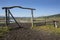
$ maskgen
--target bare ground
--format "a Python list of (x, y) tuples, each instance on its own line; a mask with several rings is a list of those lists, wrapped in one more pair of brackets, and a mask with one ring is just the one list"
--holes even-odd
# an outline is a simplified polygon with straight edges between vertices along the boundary
[(0, 40), (60, 40), (60, 35), (59, 35), (48, 33), (44, 31), (38, 31), (31, 29), (23, 28), (19, 28), (21, 29), (11, 30), (10, 32), (6, 33), (3, 39)]
[[(27, 24), (26, 25), (24, 24), (23, 26), (28, 26), (26, 27), (17, 29), (9, 31), (9, 32), (4, 35), (4, 37), (0, 38), (0, 40), (60, 40), (60, 35), (58, 35), (54, 33), (53, 34), (51, 33), (46, 32), (41, 30), (39, 31), (32, 29), (28, 29), (31, 27), (27, 28), (27, 27), (32, 25)], [(13, 24), (14, 25), (9, 25), (14, 28), (16, 26), (17, 28), (17, 25)], [(22, 24), (21, 23), (21, 25), (22, 25)]]

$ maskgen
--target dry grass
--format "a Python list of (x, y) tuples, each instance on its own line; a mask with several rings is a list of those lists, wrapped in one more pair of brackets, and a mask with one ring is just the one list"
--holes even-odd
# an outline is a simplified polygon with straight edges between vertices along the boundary
[(52, 34), (56, 33), (54, 34), (60, 34), (60, 28), (56, 28), (52, 25), (45, 25), (47, 26), (43, 26), (33, 27), (33, 29), (40, 31), (40, 30), (50, 33), (54, 33)]
[(2, 32), (6, 31), (4, 32), (7, 32), (6, 35), (5, 33), (5, 38), (4, 40), (6, 40), (6, 39), (9, 40), (60, 40), (60, 28), (55, 28), (51, 25), (47, 25), (45, 26), (33, 27), (32, 29), (22, 28), (16, 30), (12, 30), (10, 31), (8, 33), (6, 29), (8, 28), (3, 28), (3, 29), (5, 31)]

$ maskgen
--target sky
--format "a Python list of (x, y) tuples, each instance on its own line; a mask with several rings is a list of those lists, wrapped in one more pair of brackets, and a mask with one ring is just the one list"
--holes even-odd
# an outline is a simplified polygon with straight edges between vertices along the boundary
[[(0, 0), (0, 16), (5, 16), (5, 10), (2, 9), (2, 7), (15, 6), (19, 6), (31, 8), (35, 8), (37, 10), (34, 10), (34, 17), (46, 16), (50, 15), (59, 14), (60, 12), (60, 0)], [(14, 9), (12, 9), (10, 10), (13, 15), (13, 16), (20, 17), (30, 17), (31, 15), (31, 11), (29, 10), (22, 9), (16, 8)]]

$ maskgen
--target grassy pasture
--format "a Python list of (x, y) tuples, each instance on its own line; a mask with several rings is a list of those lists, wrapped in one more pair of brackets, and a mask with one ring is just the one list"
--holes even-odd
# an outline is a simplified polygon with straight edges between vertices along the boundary
[[(15, 35), (20, 35), (18, 38), (20, 38), (20, 37), (26, 37), (22, 39), (25, 39), (27, 37), (29, 39), (28, 37), (30, 37), (30, 35), (34, 35), (34, 36), (37, 35), (36, 30), (37, 32), (40, 32), (40, 33), (43, 32), (43, 35), (45, 35), (45, 33), (47, 33), (46, 35), (51, 35), (52, 36), (53, 35), (52, 39), (54, 37), (55, 38), (55, 35), (59, 35), (59, 38), (60, 38), (60, 28), (55, 28), (53, 24), (52, 25), (42, 25), (42, 26), (36, 26), (34, 25), (34, 27), (32, 29), (24, 29), (23, 27), (21, 30), (19, 29), (18, 30), (13, 30), (13, 31), (12, 30), (10, 35), (11, 37), (11, 34), (12, 34), (12, 37), (14, 35), (13, 39), (15, 37)], [(49, 18), (34, 18), (35, 21), (34, 21), (34, 23), (45, 22), (45, 21), (48, 22), (48, 21), (52, 21), (53, 22), (55, 20), (59, 22), (59, 25), (60, 25), (60, 17), (49, 17)], [(0, 26), (0, 38), (3, 37), (6, 33), (10, 32), (9, 28), (7, 26), (4, 26), (4, 27)], [(12, 32), (14, 32), (14, 34)], [(19, 34), (18, 32), (20, 32)], [(41, 34), (39, 34), (40, 36)], [(22, 34), (23, 36), (21, 36)], [(57, 38), (58, 36), (56, 36)], [(18, 19), (17, 19), (18, 20)], [(20, 19), (19, 19), (20, 20)], [(25, 19), (24, 19), (25, 20)], [(29, 20), (28, 20), (29, 21)], [(19, 21), (18, 21), (19, 22)], [(1, 24), (1, 23), (0, 23)], [(60, 26), (59, 26), (60, 27)], [(18, 34), (17, 34), (18, 33)], [(46, 36), (45, 36), (46, 37)], [(33, 37), (32, 37), (33, 38)], [(42, 37), (43, 38), (43, 37)], [(9, 38), (8, 39), (9, 39)]]
[(60, 35), (60, 28), (56, 28), (52, 25), (44, 25), (46, 26), (41, 26), (33, 27), (33, 29), (40, 31), (41, 30), (46, 32), (55, 34), (55, 33)]
[[(23, 27), (22, 29), (18, 29), (18, 30), (12, 30), (12, 31), (9, 31), (8, 27), (4, 27), (3, 28), (1, 27), (1, 29), (0, 29), (0, 38), (4, 37), (4, 36), (7, 33), (7, 36), (5, 36), (5, 38), (8, 38), (8, 40), (20, 40), (21, 39), (21, 40), (28, 40), (29, 39), (30, 40), (31, 39), (31, 40), (35, 40), (36, 39), (37, 40), (37, 39), (40, 40), (41, 39), (41, 40), (46, 40), (49, 39), (50, 40), (60, 39), (59, 37), (60, 37), (60, 28), (55, 28), (55, 27), (53, 27), (53, 25), (46, 25), (46, 26), (37, 26), (37, 27), (34, 27), (32, 29), (24, 29)], [(47, 37), (47, 36), (49, 36)], [(13, 38), (11, 39), (11, 38)], [(45, 38), (43, 39), (43, 38)], [(9, 36), (9, 37), (8, 36)], [(49, 38), (50, 37), (50, 38)], [(15, 38), (16, 38), (16, 39)], [(51, 39), (52, 38), (52, 39)]]

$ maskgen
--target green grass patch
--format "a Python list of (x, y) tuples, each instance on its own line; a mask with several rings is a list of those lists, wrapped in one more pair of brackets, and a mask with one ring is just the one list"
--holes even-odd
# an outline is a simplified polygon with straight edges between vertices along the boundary
[(3, 35), (9, 31), (8, 28), (9, 27), (4, 26), (6, 27), (1, 27), (0, 25), (0, 37), (4, 36)]
[(58, 34), (60, 35), (60, 28), (56, 28), (52, 25), (43, 25), (45, 26), (41, 26), (33, 27), (33, 29), (40, 31), (44, 31), (49, 33), (53, 33)]

